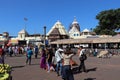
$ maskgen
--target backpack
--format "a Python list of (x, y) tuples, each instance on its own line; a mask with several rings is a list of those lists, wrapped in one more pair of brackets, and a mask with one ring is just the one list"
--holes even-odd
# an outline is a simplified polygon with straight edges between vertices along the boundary
[(80, 61), (86, 60), (87, 58), (86, 54), (83, 53), (79, 59), (80, 59)]

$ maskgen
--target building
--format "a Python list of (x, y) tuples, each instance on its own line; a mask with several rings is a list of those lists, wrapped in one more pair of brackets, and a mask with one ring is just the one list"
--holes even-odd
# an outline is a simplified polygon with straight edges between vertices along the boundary
[(9, 43), (7, 44), (12, 45), (30, 45), (28, 44), (37, 45), (43, 45), (43, 38), (44, 40), (43, 35), (37, 34), (31, 34), (31, 35), (24, 29), (22, 29), (22, 30), (18, 32), (18, 36), (17, 37), (13, 37), (9, 39)]
[(74, 20), (70, 26), (68, 33), (69, 33), (69, 37), (72, 39), (75, 39), (80, 37), (80, 28), (79, 24), (75, 18)]
[(82, 31), (80, 31), (80, 26), (76, 19), (74, 19), (74, 20), (70, 26), (68, 33), (69, 33), (70, 39), (75, 39), (86, 38), (91, 36), (95, 36), (97, 34), (94, 32), (92, 32), (87, 29), (85, 29)]
[(83, 46), (87, 48), (97, 48), (104, 49), (102, 48), (107, 49), (114, 48), (119, 49), (120, 47), (120, 37), (114, 37), (116, 36), (112, 37), (104, 37), (100, 38), (102, 37), (98, 38), (100, 37), (96, 38), (88, 38), (74, 39), (69, 39), (59, 40), (52, 42), (50, 42), (50, 44), (56, 46), (54, 45), (58, 46), (61, 45), (59, 46), (63, 45), (61, 46), (68, 45), (75, 47), (78, 47), (82, 45)]
[(68, 39), (69, 37), (69, 36), (67, 32), (64, 27), (60, 21), (57, 21), (50, 30), (47, 34), (48, 39), (49, 41), (53, 41), (61, 39)]
[(69, 30), (73, 28), (74, 26), (79, 32), (80, 30), (80, 26), (75, 17), (74, 20), (71, 25), (70, 24)]
[(29, 35), (28, 32), (24, 29), (19, 32), (18, 33), (18, 39), (21, 40), (25, 40), (25, 38)]
[(96, 33), (94, 32), (89, 31), (88, 29), (84, 29), (81, 33), (80, 39), (81, 38), (86, 38), (96, 36)]
[(3, 46), (7, 44), (9, 39), (9, 33), (7, 32), (3, 32), (3, 34), (0, 34), (0, 45), (4, 45)]

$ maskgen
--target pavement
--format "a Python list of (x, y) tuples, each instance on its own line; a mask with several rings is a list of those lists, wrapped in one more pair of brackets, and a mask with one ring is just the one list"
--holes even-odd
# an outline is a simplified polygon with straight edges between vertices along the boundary
[[(88, 72), (87, 73), (81, 72), (77, 72), (77, 68), (78, 66), (73, 66), (74, 79), (77, 80), (120, 80), (120, 56), (113, 56), (110, 58), (105, 59), (101, 58), (93, 57), (88, 57), (86, 61), (85, 62), (86, 68)], [(5, 59), (5, 63), (9, 64), (10, 66), (11, 64), (12, 70), (12, 74), (11, 72), (12, 78), (12, 80), (62, 80), (60, 76), (56, 76), (56, 72), (52, 71), (49, 74), (47, 71), (40, 68), (40, 57), (37, 58), (39, 59), (35, 59), (33, 55), (32, 58), (32, 64), (30, 65), (25, 65), (25, 63), (26, 57), (22, 55), (23, 56), (12, 57), (8, 57), (8, 55)], [(78, 64), (79, 65), (79, 62), (78, 57), (76, 54), (73, 58), (73, 60), (75, 60)]]

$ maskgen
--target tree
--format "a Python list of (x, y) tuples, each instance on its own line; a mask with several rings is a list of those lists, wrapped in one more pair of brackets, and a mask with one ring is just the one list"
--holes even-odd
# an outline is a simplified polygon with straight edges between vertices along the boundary
[(97, 20), (99, 20), (99, 24), (100, 25), (96, 26), (96, 29), (95, 27), (93, 31), (97, 33), (98, 34), (114, 35), (116, 32), (114, 31), (118, 31), (120, 28), (120, 7), (119, 9), (115, 9), (107, 10), (100, 12), (96, 17)]

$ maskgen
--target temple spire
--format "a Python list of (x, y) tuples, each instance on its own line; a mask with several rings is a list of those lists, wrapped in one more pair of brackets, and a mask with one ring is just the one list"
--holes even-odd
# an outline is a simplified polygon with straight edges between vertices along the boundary
[(73, 20), (72, 24), (78, 24), (76, 17), (77, 16), (74, 16), (74, 20)]
[(76, 23), (77, 19), (76, 21), (76, 16), (74, 16), (74, 20)]
[(79, 32), (80, 30), (80, 26), (78, 22), (77, 21), (76, 16), (74, 16), (74, 20), (73, 21), (71, 25), (70, 23), (69, 30), (69, 31), (74, 27), (78, 29)]

